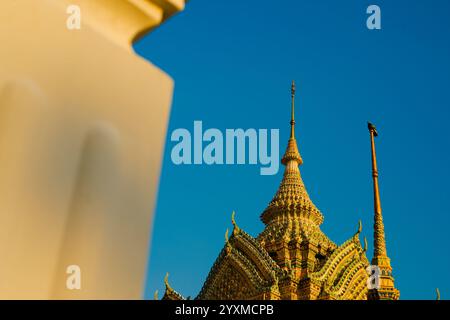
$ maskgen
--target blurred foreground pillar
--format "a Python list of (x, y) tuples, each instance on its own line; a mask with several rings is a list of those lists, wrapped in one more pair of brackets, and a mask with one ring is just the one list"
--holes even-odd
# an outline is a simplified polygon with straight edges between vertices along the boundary
[[(152, 222), (174, 82), (163, 72), (134, 53), (131, 46), (136, 38), (158, 26), (167, 18), (184, 8), (184, 0), (9, 0), (0, 2), (0, 299), (141, 299), (143, 294)], [(65, 284), (70, 275), (65, 272), (70, 265), (78, 265), (81, 271), (81, 290), (69, 290)], [(81, 28), (72, 30), (66, 25), (75, 9), (80, 8)]]

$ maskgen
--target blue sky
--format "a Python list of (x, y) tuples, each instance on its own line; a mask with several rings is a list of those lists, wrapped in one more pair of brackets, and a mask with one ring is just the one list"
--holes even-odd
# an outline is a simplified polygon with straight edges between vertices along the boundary
[[(193, 129), (193, 120), (202, 120), (204, 128), (269, 128), (280, 128), (280, 152), (284, 152), (289, 134), (290, 83), (293, 78), (297, 84), (297, 139), (304, 162), (300, 169), (311, 198), (326, 217), (321, 229), (338, 245), (354, 234), (359, 218), (363, 223), (363, 233), (369, 240), (369, 259), (373, 251), (372, 241), (373, 209), (369, 139), (366, 122), (371, 120), (378, 128), (377, 148), (381, 195), (388, 251), (402, 299), (435, 299), (435, 287), (440, 287), (442, 299), (450, 298), (450, 200), (450, 161), (448, 124), (450, 113), (450, 2), (446, 0), (423, 1), (299, 0), (272, 1), (264, 0), (192, 0), (184, 11), (135, 44), (135, 51), (173, 76), (176, 84), (157, 204), (145, 297), (152, 298), (154, 291), (164, 292), (163, 277), (169, 271), (171, 285), (185, 296), (196, 296), (224, 243), (224, 231), (231, 226), (231, 211), (236, 210), (236, 219), (241, 228), (255, 236), (264, 228), (259, 217), (277, 190), (284, 167), (275, 176), (260, 176), (258, 165), (194, 165), (176, 166), (171, 162), (170, 153), (174, 143), (170, 141), (170, 133), (177, 128)], [(382, 30), (366, 29), (366, 8), (371, 4), (380, 5), (382, 17)]]

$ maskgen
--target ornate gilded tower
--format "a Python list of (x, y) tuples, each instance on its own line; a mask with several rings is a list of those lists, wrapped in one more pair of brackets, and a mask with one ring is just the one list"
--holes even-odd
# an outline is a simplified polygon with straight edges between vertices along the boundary
[(379, 267), (380, 278), (378, 288), (376, 288), (369, 290), (368, 298), (371, 300), (399, 300), (399, 290), (396, 289), (394, 285), (394, 279), (392, 275), (392, 269), (389, 258), (387, 254), (384, 228), (378, 182), (378, 174), (376, 154), (375, 143), (375, 138), (379, 135), (374, 125), (369, 122), (368, 127), (370, 135), (371, 145), (372, 167), (373, 188), (374, 196), (374, 252), (371, 265)]
[[(299, 168), (303, 161), (298, 149), (295, 133), (295, 85), (293, 81), (291, 89), (291, 108), (290, 135), (286, 150), (281, 160), (285, 168), (283, 178), (275, 195), (261, 215), (261, 219), (265, 226), (264, 230), (255, 238), (248, 234), (236, 224), (234, 212), (232, 216), (233, 231), (229, 237), (228, 229), (225, 235), (225, 244), (214, 264), (199, 294), (195, 299), (208, 300), (244, 300), (248, 299), (267, 300), (281, 299), (286, 300), (308, 300), (312, 299), (331, 300), (368, 300), (368, 276), (367, 269), (370, 265), (366, 256), (367, 240), (362, 247), (359, 238), (362, 228), (361, 221), (355, 234), (342, 244), (337, 245), (326, 236), (320, 228), (324, 218), (309, 196), (301, 176)], [(184, 299), (182, 295), (171, 288), (166, 278), (166, 289), (163, 299)], [(374, 261), (381, 265), (381, 256), (377, 255)], [(390, 285), (384, 280), (384, 286)]]

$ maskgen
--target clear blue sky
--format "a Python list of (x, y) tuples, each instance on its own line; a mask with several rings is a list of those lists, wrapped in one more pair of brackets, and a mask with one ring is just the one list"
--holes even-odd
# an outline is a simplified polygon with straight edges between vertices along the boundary
[[(304, 161), (301, 172), (310, 195), (325, 217), (322, 229), (338, 245), (354, 234), (359, 219), (363, 220), (363, 234), (369, 238), (369, 259), (373, 251), (372, 240), (373, 211), (369, 138), (366, 123), (368, 119), (376, 124), (380, 134), (377, 140), (381, 195), (388, 250), (392, 263), (397, 286), (403, 299), (435, 299), (435, 287), (439, 287), (443, 299), (450, 298), (450, 169), (450, 137), (448, 130), (450, 111), (450, 5), (448, 0), (421, 1), (299, 0), (272, 1), (264, 0), (192, 0), (184, 11), (135, 45), (136, 51), (172, 76), (176, 83), (168, 134), (178, 127), (192, 129), (194, 120), (202, 120), (204, 128), (280, 128), (280, 153), (284, 151), (289, 133), (290, 83), (293, 78), (297, 83), (297, 138)], [(185, 296), (196, 296), (224, 243), (224, 231), (231, 227), (230, 216), (234, 209), (239, 226), (255, 236), (264, 228), (258, 217), (273, 196), (281, 180), (284, 166), (275, 176), (261, 176), (257, 165), (236, 166), (177, 166), (171, 163), (170, 152), (173, 145), (168, 135), (158, 198), (145, 296), (152, 299), (154, 291), (164, 292), (163, 277), (169, 271), (171, 285)], [(382, 13), (382, 30), (372, 32), (366, 28), (366, 7), (371, 4), (380, 5)]]

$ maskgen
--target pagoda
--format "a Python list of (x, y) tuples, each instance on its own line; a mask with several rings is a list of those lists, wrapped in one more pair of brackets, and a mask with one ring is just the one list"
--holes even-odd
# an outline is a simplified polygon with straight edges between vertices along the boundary
[[(266, 227), (255, 239), (236, 224), (234, 212), (232, 216), (233, 231), (225, 235), (225, 244), (209, 273), (199, 294), (195, 299), (204, 300), (368, 300), (397, 300), (400, 292), (395, 288), (390, 261), (387, 255), (383, 222), (380, 201), (374, 139), (377, 134), (375, 127), (369, 123), (372, 152), (372, 171), (375, 203), (374, 226), (374, 255), (370, 264), (366, 255), (367, 243), (365, 237), (363, 247), (360, 241), (361, 221), (355, 234), (342, 244), (338, 245), (328, 238), (320, 228), (324, 219), (323, 215), (310, 198), (300, 173), (299, 167), (303, 161), (298, 149), (295, 133), (295, 84), (293, 81), (291, 91), (291, 109), (290, 136), (286, 150), (281, 160), (285, 168), (282, 181), (274, 197), (260, 217)], [(166, 288), (163, 299), (168, 300), (181, 300), (185, 298), (171, 287), (166, 276), (165, 280)], [(369, 274), (374, 268), (378, 271), (375, 286)]]

